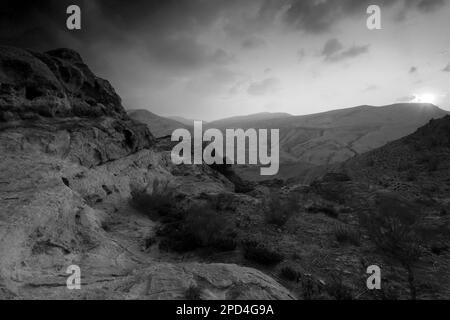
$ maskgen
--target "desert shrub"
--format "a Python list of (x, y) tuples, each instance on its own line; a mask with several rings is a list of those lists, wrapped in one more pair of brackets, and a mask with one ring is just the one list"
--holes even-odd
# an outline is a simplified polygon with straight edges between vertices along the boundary
[(347, 226), (340, 225), (334, 227), (333, 232), (335, 239), (340, 243), (347, 243), (351, 244), (355, 246), (360, 246), (360, 233), (355, 230), (354, 229)]
[(409, 162), (403, 161), (401, 161), (400, 158), (397, 166), (397, 170), (401, 172), (403, 171), (407, 171), (412, 169), (413, 168), (413, 164)]
[(291, 194), (285, 199), (281, 199), (280, 194), (272, 194), (267, 204), (266, 212), (265, 216), (267, 223), (276, 225), (276, 226), (280, 227), (286, 224), (289, 219), (299, 210), (298, 200), (295, 194)]
[(287, 280), (291, 281), (295, 281), (297, 280), (299, 276), (299, 272), (292, 267), (290, 266), (284, 266), (280, 271), (280, 273), (281, 277)]
[(436, 255), (440, 255), (448, 251), (450, 246), (444, 243), (434, 242), (436, 243), (432, 243), (430, 247), (431, 252)]
[(345, 172), (328, 172), (322, 177), (322, 181), (325, 182), (346, 182), (351, 181), (351, 179), (349, 175)]
[(173, 214), (175, 209), (174, 206), (175, 201), (173, 195), (170, 193), (154, 192), (153, 194), (149, 194), (144, 192), (138, 192), (134, 191), (132, 194), (131, 205), (137, 210), (146, 215), (151, 217), (162, 216), (169, 216)]
[(420, 210), (414, 205), (408, 201), (390, 193), (382, 193), (377, 196), (376, 203), (377, 208), (375, 212), (371, 212), (362, 216), (362, 223), (367, 230), (369, 237), (380, 251), (388, 257), (397, 261), (407, 270), (411, 299), (416, 299), (416, 291), (414, 269), (413, 269), (421, 254), (421, 227)]
[(233, 232), (229, 232), (224, 236), (222, 236), (218, 238), (213, 242), (211, 246), (219, 251), (223, 252), (228, 251), (234, 251), (237, 246), (237, 242), (236, 240)]
[(344, 284), (342, 278), (338, 276), (333, 276), (330, 281), (329, 281), (325, 287), (326, 292), (333, 298), (337, 300), (353, 300), (353, 296), (352, 289)]
[(317, 298), (318, 295), (320, 295), (320, 291), (318, 287), (316, 285), (314, 279), (310, 276), (305, 276), (301, 278), (301, 283), (300, 281), (302, 292), (302, 296), (304, 300), (311, 300)]
[(199, 247), (197, 241), (192, 237), (181, 232), (174, 232), (170, 234), (166, 234), (164, 238), (159, 242), (159, 250), (167, 252), (171, 250), (177, 252), (182, 253), (194, 250)]
[(192, 206), (187, 213), (185, 223), (185, 231), (198, 241), (199, 246), (206, 247), (210, 246), (218, 249), (227, 250), (233, 250), (236, 246), (235, 240), (236, 235), (232, 230), (230, 224), (224, 216), (210, 207), (208, 206)]
[(339, 217), (339, 213), (338, 212), (334, 207), (328, 206), (312, 206), (308, 208), (307, 211), (311, 213), (323, 213), (328, 216), (332, 218), (336, 219)]
[(219, 194), (211, 196), (212, 195), (205, 195), (205, 197), (210, 205), (214, 210), (223, 211), (232, 211), (236, 209), (235, 196), (235, 194), (231, 193), (219, 193)]
[[(172, 250), (178, 252), (184, 252), (207, 247), (213, 248), (219, 251), (227, 251), (234, 250), (236, 246), (236, 235), (233, 231), (233, 227), (227, 219), (214, 208), (218, 206), (217, 202), (221, 200), (226, 207), (231, 200), (229, 196), (219, 197), (213, 201), (209, 201), (209, 205), (194, 205), (186, 210), (181, 209), (176, 205), (178, 201), (171, 190), (165, 187), (163, 191), (158, 190), (158, 183), (155, 179), (153, 190), (153, 194), (148, 194), (144, 192), (132, 192), (131, 205), (141, 212), (153, 218), (157, 218), (162, 224), (160, 228), (156, 231), (156, 236), (163, 238), (159, 244), (160, 249), (164, 251)], [(146, 247), (150, 247), (153, 243), (149, 244), (145, 242)]]
[(417, 174), (413, 171), (415, 170), (409, 170), (406, 175), (406, 180), (412, 182), (417, 180)]
[(434, 155), (431, 153), (427, 152), (423, 154), (418, 158), (418, 163), (424, 165), (426, 169), (430, 172), (433, 172), (437, 170), (439, 166), (440, 162), (440, 160)]
[(243, 241), (244, 257), (247, 259), (258, 263), (264, 265), (273, 265), (281, 262), (284, 258), (282, 254), (268, 247), (262, 243), (255, 240), (249, 240), (244, 242)]
[(202, 290), (200, 287), (193, 285), (192, 285), (186, 290), (185, 294), (185, 298), (188, 300), (202, 300), (201, 298), (202, 294)]
[(302, 257), (299, 253), (295, 252), (293, 254), (292, 252), (291, 259), (296, 260), (302, 260)]
[(232, 227), (225, 217), (213, 209), (209, 206), (200, 206), (194, 205), (181, 215), (179, 219), (173, 222), (165, 224), (157, 231), (157, 235), (165, 238), (160, 244), (161, 250), (172, 250), (178, 252), (184, 252), (207, 247), (213, 248), (219, 251), (229, 251), (234, 250), (237, 244), (235, 239), (236, 235), (233, 231)]

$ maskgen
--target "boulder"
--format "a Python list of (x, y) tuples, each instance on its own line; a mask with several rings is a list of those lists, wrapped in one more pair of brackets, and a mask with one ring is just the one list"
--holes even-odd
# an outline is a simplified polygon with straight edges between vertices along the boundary
[(0, 121), (7, 121), (25, 119), (35, 119), (39, 117), (47, 117), (47, 118), (72, 116), (93, 118), (107, 115), (111, 116), (122, 117), (126, 116), (121, 100), (107, 80), (96, 77), (83, 61), (79, 54), (69, 49), (59, 49), (50, 51), (46, 53), (38, 53), (22, 49), (4, 46), (0, 46)]

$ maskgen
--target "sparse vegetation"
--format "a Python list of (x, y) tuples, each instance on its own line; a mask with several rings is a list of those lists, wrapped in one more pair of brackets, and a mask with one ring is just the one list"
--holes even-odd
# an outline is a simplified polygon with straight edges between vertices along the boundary
[(327, 293), (333, 298), (337, 300), (353, 300), (353, 296), (352, 289), (344, 284), (344, 283), (341, 277), (339, 276), (334, 275), (330, 280), (325, 287)]
[(301, 278), (301, 282), (302, 296), (304, 300), (311, 300), (318, 296), (319, 294), (319, 290), (315, 284), (313, 278), (310, 276), (306, 276)]
[(406, 174), (406, 180), (410, 182), (417, 181), (417, 176), (416, 172), (413, 171), (415, 170), (409, 170)]
[(342, 225), (338, 225), (340, 226), (335, 226), (334, 230), (333, 228), (333, 233), (336, 240), (340, 243), (348, 243), (355, 246), (360, 246), (360, 235), (357, 231), (350, 227)]
[(282, 254), (275, 250), (267, 247), (267, 246), (260, 242), (255, 240), (248, 240), (243, 242), (244, 253), (244, 257), (249, 260), (256, 262), (263, 265), (273, 265), (281, 262), (284, 258)]
[(198, 245), (202, 247), (213, 247), (224, 251), (233, 250), (236, 246), (235, 238), (236, 236), (232, 231), (229, 224), (230, 224), (223, 215), (214, 210), (209, 206), (193, 206), (188, 211), (186, 215), (184, 231), (189, 236), (195, 239)]
[(131, 205), (136, 209), (150, 217), (163, 216), (167, 216), (173, 214), (174, 205), (174, 201), (173, 196), (170, 192), (164, 193), (155, 191), (151, 194), (143, 192), (138, 192), (134, 191), (132, 194)]
[(287, 222), (299, 209), (298, 199), (294, 194), (290, 194), (286, 199), (282, 199), (279, 194), (272, 194), (268, 202), (265, 215), (267, 223), (275, 225), (279, 227), (284, 226)]
[(297, 280), (299, 276), (299, 272), (292, 267), (290, 266), (284, 266), (280, 271), (280, 276), (289, 281), (295, 281)]
[(439, 158), (431, 153), (427, 152), (425, 152), (425, 153), (421, 155), (422, 156), (418, 158), (418, 163), (424, 166), (429, 172), (433, 172), (438, 170), (440, 162)]
[(409, 162), (402, 159), (398, 159), (397, 170), (401, 172), (409, 171), (413, 169), (413, 164)]
[(173, 250), (179, 252), (184, 252), (193, 250), (200, 248), (210, 247), (220, 251), (229, 251), (234, 250), (237, 244), (235, 240), (236, 236), (230, 223), (225, 217), (218, 212), (214, 210), (209, 206), (200, 206), (194, 205), (185, 212), (175, 212), (176, 218), (174, 222), (164, 224), (158, 231), (157, 235), (164, 238), (159, 245), (162, 250)]
[(440, 243), (436, 242), (437, 243), (432, 243), (430, 247), (431, 252), (436, 255), (440, 255), (448, 251), (450, 246), (444, 243)]
[(363, 216), (363, 223), (366, 228), (371, 239), (380, 251), (390, 258), (397, 261), (404, 267), (407, 272), (411, 299), (416, 299), (417, 295), (415, 281), (414, 266), (420, 257), (421, 253), (420, 220), (420, 211), (411, 203), (393, 194), (388, 193), (378, 194), (377, 201), (377, 210)]
[[(178, 206), (178, 202), (172, 190), (165, 188), (162, 192), (158, 188), (158, 182), (154, 182), (153, 194), (149, 194), (142, 192), (133, 192), (131, 203), (135, 208), (153, 219), (159, 219), (162, 225), (155, 235), (162, 238), (159, 244), (159, 248), (164, 251), (173, 250), (179, 252), (184, 252), (193, 250), (200, 248), (210, 247), (220, 251), (227, 251), (234, 250), (237, 244), (235, 239), (237, 235), (232, 231), (233, 225), (216, 209), (224, 205), (228, 207), (231, 200), (229, 196), (224, 196), (212, 199), (208, 199), (211, 204), (205, 205), (193, 205), (186, 210)], [(147, 249), (157, 241), (153, 239), (146, 239), (144, 244)]]
[(334, 207), (330, 206), (312, 206), (308, 208), (307, 211), (311, 213), (322, 213), (332, 218), (336, 219), (339, 217), (339, 213), (338, 212)]

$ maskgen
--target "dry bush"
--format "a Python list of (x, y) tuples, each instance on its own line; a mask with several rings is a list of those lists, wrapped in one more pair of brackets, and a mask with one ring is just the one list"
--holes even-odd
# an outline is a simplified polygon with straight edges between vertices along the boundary
[(222, 251), (234, 250), (236, 246), (235, 240), (236, 235), (233, 231), (229, 221), (221, 214), (209, 206), (192, 206), (187, 213), (185, 221), (185, 232), (195, 239), (200, 247), (213, 247)]
[(248, 240), (243, 242), (244, 256), (247, 259), (258, 263), (264, 265), (272, 265), (276, 264), (280, 262), (284, 259), (283, 255), (276, 250), (270, 248), (261, 242), (254, 240)]
[(408, 201), (392, 193), (381, 193), (377, 195), (376, 204), (377, 208), (375, 212), (371, 212), (362, 216), (362, 224), (367, 230), (369, 236), (380, 252), (384, 254), (388, 257), (399, 262), (404, 267), (407, 272), (411, 299), (416, 299), (417, 294), (415, 282), (414, 267), (420, 257), (422, 252), (421, 247), (422, 238), (421, 236), (422, 222), (420, 209)]
[(299, 276), (299, 272), (292, 267), (290, 266), (284, 266), (280, 271), (280, 273), (281, 277), (289, 281), (294, 281), (298, 280)]
[[(217, 201), (224, 200), (220, 197), (208, 205), (194, 205), (186, 210), (181, 209), (177, 204), (178, 202), (172, 190), (166, 187), (162, 189), (158, 188), (159, 182), (155, 180), (152, 194), (148, 194), (144, 192), (132, 192), (131, 205), (141, 212), (154, 219), (159, 219), (162, 224), (156, 234), (159, 237), (163, 238), (160, 242), (159, 246), (161, 250), (173, 250), (179, 252), (184, 252), (207, 247), (222, 251), (234, 250), (237, 244), (235, 239), (236, 235), (233, 231), (233, 225), (221, 214), (213, 208), (219, 207)], [(146, 246), (152, 245), (146, 242)]]
[(325, 287), (326, 292), (333, 298), (337, 300), (353, 300), (353, 292), (351, 288), (345, 285), (341, 277), (336, 275), (333, 275), (330, 280)]
[(334, 236), (339, 243), (347, 243), (351, 244), (355, 246), (360, 246), (360, 236), (359, 232), (350, 227), (342, 225), (340, 225), (334, 227), (333, 232)]
[(194, 250), (198, 248), (211, 248), (221, 252), (234, 250), (237, 244), (235, 239), (236, 235), (233, 231), (233, 225), (221, 214), (209, 206), (202, 206), (194, 205), (185, 212), (183, 212), (177, 220), (173, 222), (165, 224), (158, 230), (157, 234), (164, 238), (160, 245), (162, 249), (166, 250), (170, 249), (179, 252), (184, 252)]
[(130, 203), (135, 209), (148, 216), (154, 218), (172, 216), (176, 213), (176, 207), (175, 205), (177, 202), (175, 198), (174, 191), (166, 186), (163, 188), (159, 188), (160, 183), (156, 179), (153, 184), (153, 193), (149, 194), (144, 191), (132, 191), (131, 194), (132, 197)]
[(280, 194), (272, 194), (266, 206), (265, 216), (267, 223), (275, 225), (281, 227), (285, 225), (289, 220), (299, 209), (299, 205), (298, 200), (295, 194), (291, 194), (285, 199), (281, 199)]
[(332, 218), (337, 219), (339, 218), (339, 214), (337, 210), (334, 207), (330, 206), (312, 206), (308, 208), (307, 211), (311, 213), (322, 213)]

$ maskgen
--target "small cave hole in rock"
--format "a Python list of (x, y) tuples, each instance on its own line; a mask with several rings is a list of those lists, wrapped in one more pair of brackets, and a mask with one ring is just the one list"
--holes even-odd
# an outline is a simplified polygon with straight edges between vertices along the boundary
[(70, 187), (69, 180), (67, 178), (63, 177), (61, 178), (63, 183), (68, 187)]
[(113, 194), (112, 193), (112, 192), (106, 185), (102, 185), (102, 189), (104, 190), (107, 195)]
[(25, 95), (26, 99), (30, 100), (34, 100), (34, 99), (39, 97), (43, 95), (41, 91), (37, 88), (35, 87), (26, 87), (25, 90)]

